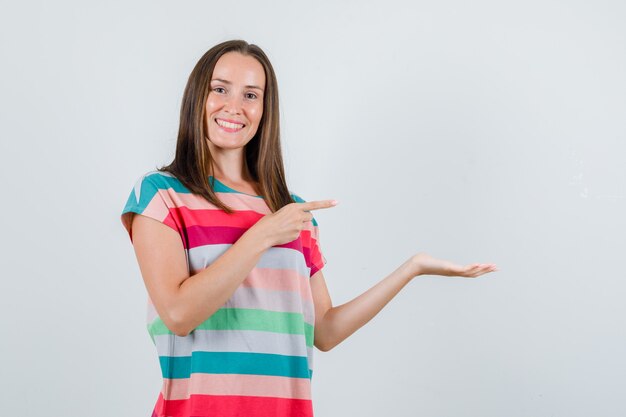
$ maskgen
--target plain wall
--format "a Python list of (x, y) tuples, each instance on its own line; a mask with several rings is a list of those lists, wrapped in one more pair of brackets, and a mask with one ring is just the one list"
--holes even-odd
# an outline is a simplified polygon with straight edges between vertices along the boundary
[(501, 270), (475, 279), (427, 276), (416, 278), (371, 321), (330, 352), (316, 352), (312, 392), (316, 416), (457, 417), (626, 416), (623, 394), (626, 374), (626, 320), (624, 254), (626, 247), (626, 5), (620, 1), (516, 1), (363, 2), (155, 1), (40, 1), (3, 3), (0, 21), (2, 74), (0, 78), (1, 174), (3, 179), (0, 311), (2, 330), (1, 414), (9, 416), (149, 416), (162, 384), (157, 355), (145, 327), (146, 292), (131, 244), (118, 218), (137, 177), (173, 158), (182, 93), (192, 67), (206, 50), (224, 40), (240, 38), (263, 47), (273, 64), (279, 80), (283, 150), (290, 189), (308, 200), (336, 198), (339, 206), (316, 212), (322, 248), (329, 264), (323, 270), (335, 306), (350, 301), (385, 277), (410, 256), (421, 251), (457, 263), (494, 262)]

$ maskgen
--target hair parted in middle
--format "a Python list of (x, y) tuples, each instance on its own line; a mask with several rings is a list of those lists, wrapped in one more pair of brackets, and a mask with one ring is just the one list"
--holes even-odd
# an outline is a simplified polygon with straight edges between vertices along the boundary
[(210, 82), (217, 62), (221, 56), (229, 52), (237, 52), (254, 58), (263, 66), (266, 80), (263, 105), (263, 113), (257, 131), (252, 139), (246, 144), (244, 162), (254, 181), (259, 183), (260, 193), (273, 213), (285, 205), (296, 201), (291, 197), (286, 182), (280, 139), (278, 87), (275, 73), (269, 59), (259, 46), (241, 40), (229, 40), (214, 46), (203, 55), (192, 70), (183, 94), (175, 155), (172, 163), (157, 169), (172, 174), (192, 192), (201, 196), (230, 214), (234, 211), (218, 199), (208, 178), (214, 174), (213, 161), (207, 141), (205, 105), (210, 91)]

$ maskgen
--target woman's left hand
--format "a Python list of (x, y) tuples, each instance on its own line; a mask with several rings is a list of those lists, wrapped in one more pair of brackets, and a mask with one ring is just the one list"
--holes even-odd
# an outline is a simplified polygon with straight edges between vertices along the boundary
[(410, 258), (410, 260), (415, 269), (415, 276), (422, 275), (430, 275), (451, 276), (468, 277), (473, 278), (491, 272), (498, 271), (496, 265), (491, 263), (474, 263), (463, 266), (455, 264), (449, 261), (437, 259), (425, 253), (419, 253)]

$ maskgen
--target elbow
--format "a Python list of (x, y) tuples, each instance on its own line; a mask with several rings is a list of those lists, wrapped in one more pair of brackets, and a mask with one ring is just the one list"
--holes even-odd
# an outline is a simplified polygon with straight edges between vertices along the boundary
[(326, 352), (328, 352), (330, 350), (327, 346), (320, 343), (316, 343), (315, 345), (319, 351)]
[(323, 352), (327, 352), (331, 350), (332, 349), (331, 347), (321, 346), (317, 346), (319, 350)]
[[(169, 330), (174, 334), (181, 337), (186, 337), (196, 329), (206, 318), (193, 317), (189, 311), (181, 308), (167, 310), (167, 321), (163, 320), (164, 323)], [(218, 310), (216, 310), (211, 313), (210, 317)]]
[(165, 320), (163, 321), (168, 330), (175, 335), (181, 337), (185, 337), (189, 335), (190, 331), (187, 326), (185, 326), (183, 322), (175, 321), (170, 319), (166, 322)]
[(314, 333), (314, 344), (319, 350), (323, 352), (327, 352), (333, 349), (338, 343), (334, 339), (333, 334), (333, 330), (331, 318), (329, 314), (330, 308), (322, 317), (316, 325)]
[(171, 332), (175, 335), (180, 337), (184, 337), (188, 336), (192, 329), (190, 329), (188, 325), (185, 321), (182, 315), (169, 311), (166, 317), (161, 317), (164, 324), (168, 329)]
[(178, 329), (173, 329), (171, 330), (174, 335), (181, 337), (185, 337), (189, 335), (190, 331), (189, 331), (185, 329), (177, 328)]
[(317, 349), (323, 352), (327, 352), (333, 349), (336, 345), (335, 343), (332, 343), (326, 340), (316, 340), (315, 343), (315, 347), (316, 345)]

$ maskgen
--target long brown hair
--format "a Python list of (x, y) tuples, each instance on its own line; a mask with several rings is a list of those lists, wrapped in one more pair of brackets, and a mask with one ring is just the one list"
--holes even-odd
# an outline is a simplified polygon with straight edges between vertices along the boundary
[(279, 105), (277, 79), (270, 61), (261, 48), (254, 44), (250, 44), (243, 40), (231, 40), (219, 44), (208, 50), (196, 64), (189, 77), (182, 100), (178, 135), (175, 156), (172, 163), (157, 169), (172, 174), (192, 192), (201, 196), (230, 214), (234, 211), (218, 199), (209, 180), (209, 176), (213, 174), (213, 160), (205, 137), (209, 135), (205, 130), (205, 104), (210, 91), (210, 82), (216, 63), (224, 53), (235, 51), (254, 58), (264, 67), (266, 81), (263, 105), (263, 113), (257, 132), (244, 148), (245, 156), (244, 161), (254, 181), (259, 183), (259, 190), (269, 208), (274, 212), (287, 204), (295, 202), (290, 195), (286, 182), (280, 142)]

